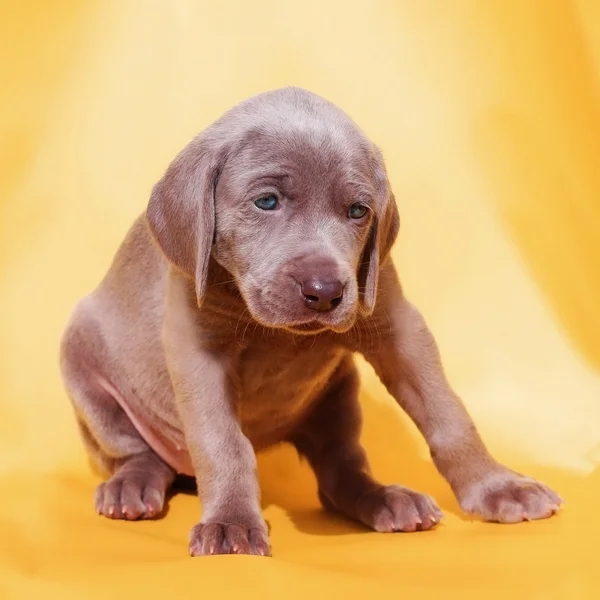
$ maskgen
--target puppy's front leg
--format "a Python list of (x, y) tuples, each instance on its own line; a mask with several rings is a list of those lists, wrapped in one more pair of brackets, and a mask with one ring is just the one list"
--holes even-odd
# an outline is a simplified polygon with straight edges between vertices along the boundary
[(198, 325), (198, 313), (195, 294), (188, 281), (173, 271), (169, 278), (166, 315), (163, 336), (168, 365), (184, 430), (186, 441), (196, 476), (203, 514), (201, 522), (192, 529), (190, 536), (190, 552), (192, 556), (229, 553), (267, 555), (270, 551), (266, 524), (261, 515), (260, 494), (256, 473), (256, 459), (251, 443), (242, 433), (237, 415), (235, 394), (228, 376), (228, 358), (217, 350), (209, 349)]
[(365, 357), (373, 366), (388, 390), (409, 415), (425, 437), (437, 468), (450, 484), (463, 510), (481, 515), (485, 520), (510, 523), (525, 520), (545, 518), (558, 511), (561, 501), (558, 495), (541, 483), (512, 471), (495, 461), (487, 450), (462, 403), (450, 387), (444, 375), (436, 344), (421, 314), (403, 298), (398, 284), (394, 284), (396, 293), (388, 294), (385, 308), (391, 325), (391, 341), (377, 351), (365, 351)]

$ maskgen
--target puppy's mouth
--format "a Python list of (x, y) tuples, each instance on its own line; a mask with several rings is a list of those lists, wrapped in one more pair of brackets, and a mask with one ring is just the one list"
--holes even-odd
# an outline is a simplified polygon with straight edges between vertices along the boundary
[(328, 327), (317, 321), (313, 321), (311, 322), (294, 325), (284, 326), (283, 328), (288, 331), (295, 334), (302, 335), (313, 335), (325, 332), (330, 329)]
[(281, 294), (254, 288), (249, 289), (244, 286), (238, 286), (241, 294), (249, 310), (250, 315), (264, 327), (283, 330), (298, 335), (314, 335), (327, 332), (338, 333), (347, 332), (354, 324), (357, 312), (356, 302), (351, 298), (346, 298), (341, 306), (336, 306), (330, 311), (315, 311), (308, 308), (305, 301), (298, 302), (298, 298), (288, 293)]
[(312, 336), (328, 332), (341, 334), (346, 332), (351, 329), (354, 324), (355, 320), (354, 316), (348, 317), (342, 321), (335, 320), (335, 321), (325, 318), (315, 318), (308, 320), (301, 319), (292, 321), (280, 320), (273, 315), (269, 318), (263, 315), (252, 312), (254, 318), (264, 326), (270, 328), (283, 330), (296, 335)]
[(328, 320), (315, 319), (307, 321), (285, 324), (280, 325), (281, 328), (292, 333), (300, 335), (314, 335), (326, 332), (340, 333), (344, 333), (350, 330), (354, 324), (355, 319), (350, 317), (341, 322), (332, 322)]

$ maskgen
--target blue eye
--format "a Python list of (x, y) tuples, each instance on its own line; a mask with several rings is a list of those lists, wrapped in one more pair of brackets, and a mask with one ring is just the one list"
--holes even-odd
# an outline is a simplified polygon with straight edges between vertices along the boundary
[(348, 217), (352, 219), (360, 219), (365, 216), (368, 210), (366, 206), (362, 204), (358, 203), (353, 203), (350, 207), (348, 211)]
[(278, 203), (278, 198), (274, 195), (267, 195), (269, 196), (262, 197), (256, 200), (254, 203), (259, 209), (268, 211), (277, 209)]

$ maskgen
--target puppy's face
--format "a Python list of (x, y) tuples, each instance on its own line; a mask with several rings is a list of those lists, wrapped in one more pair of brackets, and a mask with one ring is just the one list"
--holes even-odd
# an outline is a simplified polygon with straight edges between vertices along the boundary
[(360, 306), (365, 315), (374, 311), (380, 269), (396, 237), (400, 221), (380, 153), (351, 120), (337, 107), (312, 93), (296, 88), (286, 88), (263, 93), (240, 103), (193, 140), (172, 162), (161, 180), (154, 187), (146, 213), (151, 233), (169, 262), (194, 279), (198, 306), (202, 305), (207, 289), (210, 263), (214, 259), (232, 274), (252, 316), (263, 325), (308, 334), (328, 329), (341, 333), (353, 326)]
[(358, 275), (374, 218), (376, 190), (370, 148), (358, 140), (339, 138), (328, 132), (314, 129), (306, 132), (251, 132), (222, 168), (215, 191), (215, 244), (212, 252), (216, 260), (232, 274), (252, 316), (265, 326), (285, 328), (296, 333), (310, 334), (326, 329), (341, 332), (348, 330), (356, 319), (359, 303)]

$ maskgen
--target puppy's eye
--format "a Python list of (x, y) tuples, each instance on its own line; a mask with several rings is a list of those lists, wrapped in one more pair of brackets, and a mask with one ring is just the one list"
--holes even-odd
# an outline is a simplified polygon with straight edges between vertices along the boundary
[(364, 205), (359, 203), (355, 203), (350, 206), (348, 213), (348, 217), (352, 219), (360, 219), (366, 215), (368, 208)]
[(254, 203), (259, 209), (268, 211), (277, 209), (278, 203), (278, 198), (274, 195), (267, 195), (269, 196), (262, 197), (256, 200)]

